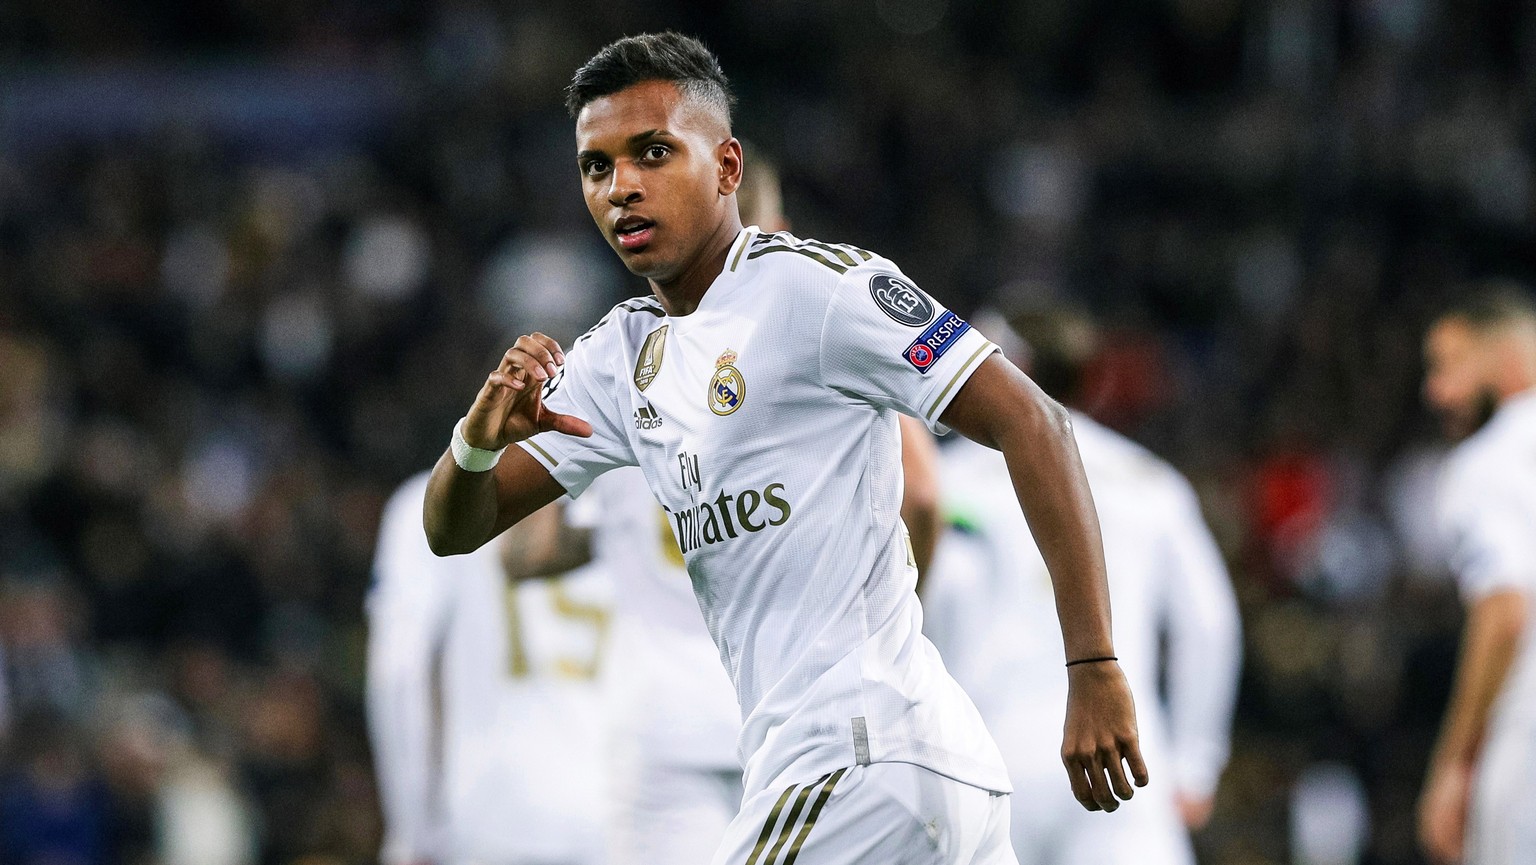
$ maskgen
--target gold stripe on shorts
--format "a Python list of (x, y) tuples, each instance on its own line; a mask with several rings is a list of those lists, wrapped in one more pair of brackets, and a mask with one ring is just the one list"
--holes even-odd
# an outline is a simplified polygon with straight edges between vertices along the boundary
[(766, 861), (766, 865), (773, 865), (779, 854), (788, 841), (799, 816), (810, 796), (813, 787), (826, 781), (830, 777), (830, 773), (804, 786), (796, 800), (795, 804), (786, 820), (777, 840)]
[(791, 847), (783, 865), (793, 865), (797, 858), (804, 842), (814, 827), (819, 814), (822, 810), (839, 780), (848, 771), (844, 768), (835, 771), (823, 786), (814, 803), (795, 842)]
[(750, 856), (745, 865), (756, 865), (771, 835), (784, 805), (793, 793), (797, 785), (790, 785), (782, 794), (774, 806)]

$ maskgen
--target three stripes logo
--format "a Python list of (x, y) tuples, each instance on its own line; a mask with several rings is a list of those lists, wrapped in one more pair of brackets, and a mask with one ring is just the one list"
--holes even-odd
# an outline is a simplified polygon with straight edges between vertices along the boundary
[(746, 255), (749, 260), (758, 258), (764, 255), (777, 252), (788, 252), (806, 257), (840, 274), (872, 259), (872, 253), (846, 244), (834, 244), (796, 238), (786, 232), (759, 235), (752, 241), (752, 250)]
[(634, 412), (635, 428), (641, 430), (652, 430), (663, 426), (663, 419), (648, 402)]
[[(835, 786), (848, 770), (843, 768), (804, 785), (793, 785), (786, 789), (776, 802), (746, 864), (751, 865), (793, 865)], [(771, 848), (768, 846), (785, 806), (793, 796), (795, 801), (783, 823)], [(785, 850), (786, 844), (790, 845), (784, 859), (780, 863), (778, 858)], [(810, 807), (802, 823), (800, 818), (809, 801)], [(762, 858), (766, 849), (767, 859)]]

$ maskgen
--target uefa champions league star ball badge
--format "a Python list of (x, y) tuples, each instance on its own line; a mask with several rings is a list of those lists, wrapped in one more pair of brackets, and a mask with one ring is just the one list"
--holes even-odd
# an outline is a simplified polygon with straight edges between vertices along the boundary
[(733, 350), (728, 349), (716, 360), (716, 369), (709, 384), (708, 403), (712, 412), (720, 416), (732, 415), (744, 403), (746, 390), (744, 377), (734, 364), (738, 356)]

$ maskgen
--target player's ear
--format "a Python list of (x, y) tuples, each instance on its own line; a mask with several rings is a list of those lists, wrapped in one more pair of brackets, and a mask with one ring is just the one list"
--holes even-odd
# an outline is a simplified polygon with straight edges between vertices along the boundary
[(717, 162), (719, 174), (718, 192), (722, 197), (735, 193), (741, 184), (743, 173), (743, 159), (741, 143), (735, 138), (731, 137), (720, 144), (717, 150)]

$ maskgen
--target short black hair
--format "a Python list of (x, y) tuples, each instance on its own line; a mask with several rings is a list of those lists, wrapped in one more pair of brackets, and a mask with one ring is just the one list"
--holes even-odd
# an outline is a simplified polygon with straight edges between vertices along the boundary
[(1506, 279), (1486, 282), (1460, 294), (1443, 308), (1437, 317), (1437, 321), (1456, 320), (1463, 321), (1475, 330), (1486, 331), (1518, 323), (1536, 324), (1536, 300), (1528, 290), (1518, 283)]
[(671, 31), (625, 37), (605, 46), (577, 70), (566, 90), (566, 106), (573, 119), (590, 102), (645, 81), (658, 80), (673, 82), (688, 95), (706, 101), (721, 111), (729, 124), (735, 97), (715, 55), (700, 40)]

